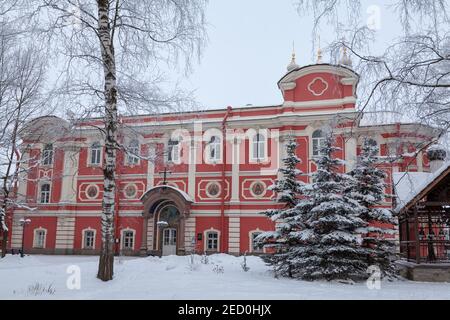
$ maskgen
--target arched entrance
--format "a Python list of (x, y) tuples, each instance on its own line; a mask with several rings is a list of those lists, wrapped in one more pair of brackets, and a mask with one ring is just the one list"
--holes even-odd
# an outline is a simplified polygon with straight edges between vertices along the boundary
[(147, 191), (141, 199), (144, 205), (143, 218), (144, 216), (143, 230), (143, 234), (141, 246), (141, 255), (169, 255), (174, 254), (183, 255), (185, 252), (185, 219), (189, 216), (191, 203), (193, 202), (189, 196), (184, 192), (176, 188), (169, 186), (157, 186)]

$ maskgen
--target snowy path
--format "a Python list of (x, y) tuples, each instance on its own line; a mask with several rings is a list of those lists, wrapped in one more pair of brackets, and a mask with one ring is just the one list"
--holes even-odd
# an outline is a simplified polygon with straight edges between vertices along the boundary
[[(203, 299), (358, 299), (450, 299), (450, 283), (422, 283), (407, 281), (383, 282), (380, 290), (369, 290), (365, 284), (349, 285), (321, 282), (312, 283), (287, 279), (274, 279), (268, 268), (258, 257), (248, 257), (249, 272), (244, 272), (241, 267), (242, 258), (221, 254), (210, 256), (208, 265), (200, 264), (201, 256), (195, 256), (195, 270), (189, 267), (190, 256), (181, 256), (138, 258), (124, 258), (116, 259), (115, 279), (107, 284), (96, 279), (97, 257), (63, 256), (28, 256), (22, 259), (18, 256), (8, 256), (0, 261), (0, 299)], [(81, 290), (69, 290), (65, 284), (69, 276), (66, 269), (71, 265), (79, 266), (81, 273)], [(56, 291), (52, 293), (33, 294), (28, 288), (38, 283), (44, 287), (50, 286)], [(223, 266), (224, 273), (213, 272), (214, 265)]]

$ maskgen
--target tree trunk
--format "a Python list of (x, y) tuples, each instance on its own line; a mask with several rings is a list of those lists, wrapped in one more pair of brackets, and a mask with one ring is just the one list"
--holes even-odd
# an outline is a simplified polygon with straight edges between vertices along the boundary
[(104, 189), (102, 207), (102, 243), (97, 277), (104, 281), (112, 280), (113, 276), (114, 252), (114, 214), (115, 192), (116, 149), (117, 127), (117, 95), (116, 68), (111, 26), (109, 20), (109, 12), (110, 6), (108, 0), (97, 0), (98, 10), (98, 33), (102, 57), (104, 73), (105, 117), (105, 160), (103, 172), (104, 172)]

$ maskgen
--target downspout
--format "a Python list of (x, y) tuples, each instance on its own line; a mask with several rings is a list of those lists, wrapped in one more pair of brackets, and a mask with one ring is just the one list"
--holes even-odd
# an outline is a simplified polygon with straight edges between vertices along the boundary
[(226, 159), (227, 159), (226, 146), (226, 122), (232, 111), (232, 107), (228, 105), (226, 113), (222, 121), (222, 142), (223, 158), (222, 162), (221, 183), (221, 221), (220, 226), (221, 224), (220, 243), (220, 252), (223, 253), (225, 252), (224, 248), (225, 248), (224, 242), (225, 236), (225, 212), (224, 214), (225, 208), (225, 194), (226, 196), (225, 189), (226, 185), (225, 181)]
[[(121, 163), (125, 161), (126, 154), (124, 151), (122, 161), (120, 161), (120, 157), (116, 156), (116, 165), (115, 188), (115, 214), (114, 219), (115, 249), (115, 254), (120, 254), (120, 250), (121, 242), (119, 227), (119, 216), (120, 198), (120, 194), (119, 190), (120, 186)], [(123, 142), (123, 136), (119, 134), (116, 140)], [(122, 118), (120, 118), (118, 123), (122, 124)], [(115, 240), (118, 239), (118, 243), (117, 240)]]

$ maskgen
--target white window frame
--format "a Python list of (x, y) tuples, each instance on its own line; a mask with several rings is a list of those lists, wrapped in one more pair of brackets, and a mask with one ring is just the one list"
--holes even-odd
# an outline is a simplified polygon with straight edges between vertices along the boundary
[[(211, 162), (220, 162), (222, 158), (222, 141), (220, 137), (216, 135), (212, 135), (208, 143), (208, 151), (207, 156), (208, 154), (208, 160)], [(215, 152), (215, 156), (213, 158), (212, 155), (213, 150)], [(212, 140), (214, 137), (215, 141), (213, 143)]]
[[(321, 129), (317, 129), (313, 131), (311, 135), (311, 153), (312, 157), (319, 157), (323, 155), (320, 151), (320, 149), (323, 145), (325, 142), (326, 138), (323, 130)], [(321, 136), (319, 137), (314, 137), (314, 134), (319, 131), (321, 132)], [(315, 150), (315, 146), (317, 143), (317, 154), (315, 154), (316, 148)]]
[[(95, 229), (89, 228), (87, 228), (82, 230), (82, 249), (89, 250), (94, 250), (95, 248), (96, 240), (96, 236), (97, 232)], [(92, 247), (87, 247), (86, 244), (86, 232), (93, 232), (93, 243)]]
[(167, 145), (167, 162), (172, 163), (176, 163), (177, 165), (180, 161), (181, 155), (180, 143), (181, 144), (180, 138), (172, 138), (168, 140)]
[[(45, 249), (46, 247), (46, 241), (47, 233), (47, 229), (40, 227), (33, 230), (33, 248), (38, 249)], [(43, 243), (42, 244), (38, 243), (38, 232), (42, 232), (44, 233), (43, 240), (42, 239)]]
[[(211, 229), (205, 230), (204, 233), (204, 251), (209, 252), (215, 252), (219, 253), (220, 251), (220, 231), (212, 228)], [(210, 234), (211, 233), (216, 233), (217, 235), (217, 249), (208, 249), (208, 234)]]
[[(134, 250), (136, 242), (135, 243), (136, 232), (135, 230), (130, 228), (126, 228), (121, 230), (121, 250)], [(132, 239), (132, 246), (131, 248), (127, 247), (125, 247), (125, 233), (128, 233), (126, 232), (130, 232), (133, 234)]]
[(129, 143), (127, 147), (126, 160), (127, 165), (133, 166), (138, 165), (139, 165), (140, 161), (140, 157), (138, 156), (140, 153), (140, 144), (139, 140), (135, 139), (134, 139), (129, 142)]
[(264, 252), (264, 248), (258, 249), (260, 250), (255, 250), (253, 244), (253, 237), (255, 233), (260, 234), (264, 232), (264, 231), (257, 229), (255, 230), (251, 230), (249, 233), (249, 252), (254, 253), (262, 253)]
[[(268, 155), (268, 136), (266, 132), (260, 132), (263, 130), (259, 130), (261, 131), (256, 132), (251, 138), (249, 142), (250, 156), (250, 162), (262, 162), (267, 161)], [(258, 135), (264, 139), (258, 140), (257, 139)], [(255, 152), (259, 152), (258, 153), (255, 158)]]
[[(51, 203), (51, 183), (49, 182), (44, 182), (39, 185), (39, 203), (42, 204), (47, 204)], [(47, 193), (48, 201), (44, 202), (43, 203), (42, 198), (43, 192)], [(44, 185), (48, 185), (49, 186), (49, 190), (47, 191), (41, 191)]]
[[(92, 143), (89, 149), (89, 165), (92, 166), (101, 166), (102, 162), (103, 158), (102, 160), (103, 155), (102, 148), (101, 144), (97, 141), (96, 141)], [(96, 154), (95, 158), (98, 158), (98, 162), (94, 162), (93, 156), (93, 152), (96, 152)]]
[[(45, 166), (51, 166), (53, 165), (54, 155), (54, 145), (51, 143), (47, 143), (49, 144), (44, 144), (42, 152), (42, 165)], [(49, 146), (51, 146), (51, 148), (46, 148)]]

